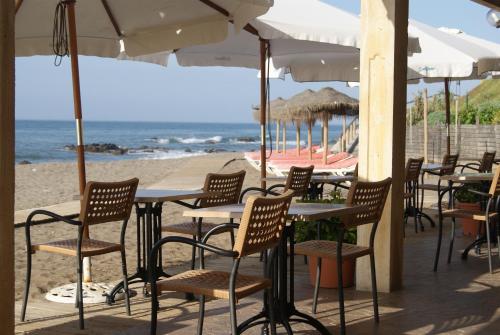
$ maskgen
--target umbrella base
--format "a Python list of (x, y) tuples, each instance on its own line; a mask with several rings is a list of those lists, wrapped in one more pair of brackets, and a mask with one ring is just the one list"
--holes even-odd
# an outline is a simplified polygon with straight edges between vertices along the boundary
[[(106, 283), (95, 283), (91, 282), (82, 284), (83, 294), (83, 300), (84, 304), (105, 303), (107, 300), (107, 296), (114, 286)], [(46, 299), (52, 302), (74, 304), (76, 297), (76, 283), (69, 284), (51, 289), (45, 296)], [(124, 295), (123, 291), (119, 291), (114, 298), (116, 300), (120, 300), (124, 299)], [(134, 291), (130, 290), (130, 296), (134, 295)]]

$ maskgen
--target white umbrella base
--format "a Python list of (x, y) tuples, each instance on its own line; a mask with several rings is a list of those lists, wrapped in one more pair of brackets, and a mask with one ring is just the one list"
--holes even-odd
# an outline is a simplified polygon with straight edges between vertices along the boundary
[[(103, 283), (95, 283), (91, 282), (82, 284), (83, 296), (83, 300), (84, 304), (107, 303), (107, 293), (113, 289), (114, 285)], [(76, 283), (69, 284), (51, 289), (45, 296), (46, 299), (53, 302), (74, 304), (76, 299)], [(118, 292), (114, 298), (115, 301), (119, 300), (123, 300), (125, 296), (123, 292)], [(134, 292), (130, 289), (130, 295), (132, 296)]]

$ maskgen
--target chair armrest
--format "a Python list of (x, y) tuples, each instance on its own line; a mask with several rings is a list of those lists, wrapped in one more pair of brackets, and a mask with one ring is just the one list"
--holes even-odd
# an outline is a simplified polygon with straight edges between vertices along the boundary
[(207, 232), (204, 236), (201, 242), (201, 243), (206, 244), (208, 240), (208, 238), (216, 233), (220, 230), (231, 228), (235, 229), (239, 228), (239, 224), (231, 223), (226, 223), (218, 225)]
[(52, 218), (62, 222), (77, 226), (81, 226), (82, 222), (81, 221), (73, 220), (68, 218), (46, 210), (34, 210), (34, 211), (30, 213), (26, 221), (26, 226), (28, 227), (32, 225), (32, 221), (35, 216), (40, 215), (44, 215)]
[[(479, 168), (480, 164), (478, 163), (467, 163), (469, 164), (461, 165), (456, 165), (456, 167), (461, 167), (461, 173), (466, 169), (470, 169), (475, 171), (479, 171)], [(476, 166), (478, 167), (475, 167)]]
[(267, 190), (269, 189), (265, 189), (258, 187), (249, 187), (242, 191), (239, 200), (239, 201), (241, 204), (244, 197), (248, 192), (253, 191), (259, 192), (265, 194), (263, 195), (268, 195), (268, 194), (276, 196), (280, 195), (280, 194), (273, 191)]
[(441, 174), (440, 170), (437, 170), (440, 172), (432, 171), (426, 171), (424, 172), (432, 175), (439, 176), (441, 175)]
[(467, 191), (480, 196), (488, 198), (491, 198), (491, 194), (484, 192), (483, 192), (476, 190), (471, 189), (467, 189)]
[(283, 184), (276, 184), (274, 185), (273, 185), (267, 188), (267, 192), (270, 192), (275, 189), (278, 188), (282, 187), (283, 188), (287, 185)]

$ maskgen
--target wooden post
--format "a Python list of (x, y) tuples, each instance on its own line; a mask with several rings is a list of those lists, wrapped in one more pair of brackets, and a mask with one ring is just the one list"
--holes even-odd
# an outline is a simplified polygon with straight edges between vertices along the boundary
[(413, 117), (412, 112), (413, 106), (410, 106), (409, 123), (409, 130), (410, 144), (413, 145), (413, 128), (412, 130)]
[(423, 110), (423, 124), (424, 122), (423, 128), (424, 136), (423, 134), (424, 139), (423, 148), (424, 163), (428, 164), (428, 118), (427, 120), (428, 114), (428, 97), (427, 90), (426, 87), (423, 91), (423, 105), (424, 103)]
[(280, 120), (276, 120), (276, 150), (279, 154), (280, 148), (279, 149), (280, 142)]
[(297, 156), (301, 157), (300, 156), (301, 151), (300, 138), (300, 121), (296, 120), (296, 150)]
[(323, 112), (323, 164), (327, 165), (328, 149), (328, 141), (329, 133), (328, 135), (329, 129), (328, 131), (329, 125), (328, 115), (327, 112)]
[(345, 112), (342, 116), (342, 130), (341, 147), (341, 151), (344, 152), (346, 151), (347, 144), (346, 141), (346, 116)]
[(447, 154), (450, 154), (451, 150), (450, 135), (450, 122), (451, 124), (450, 117), (450, 102), (449, 83), (449, 79), (445, 77), (444, 81), (445, 93), (445, 100), (446, 132), (446, 150)]
[(458, 138), (459, 130), (459, 123), (460, 125), (459, 118), (459, 101), (458, 96), (455, 100), (455, 147), (457, 152), (459, 152)]
[(309, 156), (309, 160), (312, 160), (312, 122), (313, 122), (310, 118), (308, 121), (308, 142)]
[(15, 158), (14, 151), (15, 123), (14, 125), (15, 107), (14, 80), (15, 72), (14, 49), (14, 17), (15, 13), (14, 6), (14, 1), (1, 1), (0, 6), (0, 172), (0, 187), (1, 191), (0, 198), (0, 268), (2, 272), (2, 277), (0, 281), (0, 328), (2, 334), (9, 335), (14, 334), (14, 309), (15, 301), (14, 294), (15, 290), (14, 277), (14, 165)]
[(282, 149), (283, 155), (286, 155), (286, 121), (283, 121), (283, 136), (282, 143), (283, 141), (282, 145), (283, 151)]
[[(387, 177), (393, 177), (392, 185), (375, 239), (375, 252), (378, 289), (385, 292), (401, 288), (403, 280), (403, 227), (402, 223), (403, 213), (403, 196), (405, 164), (406, 101), (408, 0), (361, 0), (360, 115), (359, 144), (359, 177), (364, 180), (381, 180)], [(371, 282), (369, 257), (358, 258), (356, 279), (357, 289), (371, 290)], [(358, 227), (358, 245), (369, 245), (371, 226)]]
[(266, 131), (265, 127), (266, 123), (267, 98), (266, 79), (266, 64), (267, 44), (267, 40), (260, 39), (260, 70), (261, 74), (260, 79), (260, 121), (261, 143), (260, 147), (261, 159), (261, 174), (260, 172), (261, 180), (261, 187), (265, 189), (266, 187), (266, 183), (264, 179), (266, 176)]

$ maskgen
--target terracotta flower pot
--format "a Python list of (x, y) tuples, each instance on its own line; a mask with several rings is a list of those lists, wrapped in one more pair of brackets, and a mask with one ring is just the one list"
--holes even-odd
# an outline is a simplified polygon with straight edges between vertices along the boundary
[[(333, 259), (327, 259), (323, 258), (322, 263), (320, 283), (320, 288), (338, 288), (337, 261)], [(343, 287), (348, 287), (353, 286), (354, 282), (355, 264), (355, 259), (343, 260), (342, 270), (343, 276)], [(310, 281), (313, 286), (315, 285), (317, 265), (317, 257), (309, 257), (308, 261)]]
[[(463, 233), (466, 236), (476, 236), (478, 231), (478, 227), (479, 221), (471, 219), (463, 218), (457, 219), (457, 221), (462, 225)], [(456, 201), (455, 206), (457, 209), (472, 210), (480, 210), (481, 208), (479, 203), (464, 203)]]

